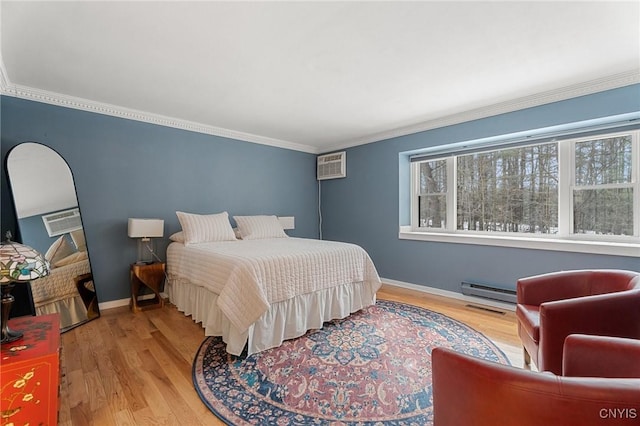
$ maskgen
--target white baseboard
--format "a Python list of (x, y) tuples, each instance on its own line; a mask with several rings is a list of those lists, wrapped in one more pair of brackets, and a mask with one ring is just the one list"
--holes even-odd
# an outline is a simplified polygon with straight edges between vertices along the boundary
[(498, 301), (470, 296), (455, 292), (422, 285), (409, 283), (385, 278), (381, 278), (383, 284), (418, 291), (425, 293), (441, 296), (464, 301), (476, 305), (482, 305), (514, 312), (516, 306), (513, 304), (505, 303)]
[[(105, 302), (99, 303), (98, 306), (100, 311), (116, 308), (124, 306), (128, 306), (132, 298), (126, 298), (122, 299)], [(156, 296), (153, 294), (147, 294), (139, 297), (139, 299), (144, 300), (151, 299)], [(167, 299), (169, 297), (165, 292), (159, 293), (163, 299)]]

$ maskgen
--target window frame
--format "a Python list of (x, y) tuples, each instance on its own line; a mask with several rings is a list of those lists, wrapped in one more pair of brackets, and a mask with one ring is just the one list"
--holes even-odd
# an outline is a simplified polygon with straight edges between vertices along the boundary
[[(628, 131), (605, 131), (587, 136), (562, 139), (553, 142), (558, 144), (558, 234), (535, 234), (458, 230), (457, 225), (456, 172), (457, 156), (467, 155), (467, 152), (453, 152), (435, 156), (412, 162), (410, 166), (410, 226), (400, 226), (399, 239), (472, 244), (550, 250), (617, 255), (640, 257), (640, 130), (636, 129)], [(575, 188), (575, 143), (630, 134), (632, 138), (632, 170), (631, 183), (616, 184), (616, 187), (631, 187), (633, 191), (633, 236), (616, 236), (573, 233), (573, 196)], [(447, 160), (446, 228), (426, 228), (418, 226), (419, 180), (419, 166), (423, 161)], [(498, 144), (482, 151), (494, 151), (501, 149)], [(533, 141), (529, 145), (546, 143)]]

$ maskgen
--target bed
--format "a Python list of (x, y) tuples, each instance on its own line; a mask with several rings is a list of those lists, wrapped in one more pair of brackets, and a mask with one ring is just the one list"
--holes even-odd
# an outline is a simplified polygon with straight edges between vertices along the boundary
[(65, 331), (78, 324), (96, 316), (96, 303), (91, 304), (87, 292), (95, 296), (92, 274), (84, 237), (84, 231), (80, 229), (67, 234), (60, 235), (50, 246), (44, 255), (49, 265), (49, 275), (30, 282), (36, 315), (60, 313), (60, 331)]
[(49, 275), (31, 282), (31, 287), (36, 313), (40, 315), (56, 313), (60, 313), (60, 328), (63, 330), (87, 319), (87, 309), (76, 285), (77, 278), (91, 272), (89, 260), (85, 255), (84, 258), (65, 265), (53, 267), (50, 271)]
[[(358, 245), (339, 242), (287, 237), (280, 228), (277, 238), (271, 238), (267, 231), (258, 238), (247, 238), (257, 234), (239, 232), (242, 239), (237, 239), (233, 234), (222, 240), (189, 242), (180, 237), (171, 236), (173, 241), (167, 248), (167, 283), (165, 291), (176, 308), (203, 325), (206, 336), (221, 336), (227, 345), (227, 352), (240, 356), (245, 349), (248, 355), (278, 346), (285, 340), (301, 336), (308, 330), (321, 328), (326, 321), (344, 317), (376, 302), (376, 291), (382, 286), (376, 269), (367, 252)], [(237, 223), (243, 217), (234, 217)]]

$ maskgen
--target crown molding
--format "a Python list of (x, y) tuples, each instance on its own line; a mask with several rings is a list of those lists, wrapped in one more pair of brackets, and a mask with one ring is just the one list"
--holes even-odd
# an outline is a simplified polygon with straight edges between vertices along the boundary
[(114, 105), (61, 94), (9, 83), (3, 66), (0, 70), (1, 94), (14, 97), (80, 110), (169, 127), (243, 141), (309, 153), (316, 153), (318, 148), (310, 146), (263, 136), (226, 129), (190, 121), (137, 110)]
[(99, 102), (18, 85), (11, 84), (0, 55), (0, 94), (60, 106), (158, 125), (222, 137), (314, 154), (319, 154), (385, 140), (429, 130), (533, 107), (608, 90), (640, 83), (640, 70), (637, 69), (573, 85), (462, 112), (411, 125), (373, 134), (343, 142), (329, 147), (317, 147), (203, 124)]
[(544, 92), (462, 112), (426, 121), (413, 125), (398, 128), (383, 132), (377, 133), (347, 141), (322, 150), (323, 153), (371, 143), (411, 134), (479, 119), (529, 108), (622, 87), (640, 83), (640, 69), (628, 71)]

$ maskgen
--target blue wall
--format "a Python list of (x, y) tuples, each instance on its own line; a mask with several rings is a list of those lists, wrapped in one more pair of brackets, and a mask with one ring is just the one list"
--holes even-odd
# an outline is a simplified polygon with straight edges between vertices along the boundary
[[(296, 216), (296, 228), (290, 235), (317, 238), (317, 183), (315, 179), (315, 155), (212, 136), (1, 96), (2, 163), (11, 147), (23, 141), (40, 142), (58, 151), (68, 162), (74, 175), (99, 297), (102, 302), (127, 298), (129, 294), (128, 266), (136, 257), (136, 243), (127, 237), (127, 217), (159, 217), (165, 219), (165, 237), (159, 248), (163, 250), (171, 233), (179, 230), (175, 210), (199, 213), (213, 213), (226, 210), (231, 214), (271, 214)], [(347, 178), (322, 181), (323, 238), (358, 243), (370, 253), (382, 277), (457, 292), (461, 281), (471, 279), (512, 287), (518, 277), (562, 269), (581, 268), (618, 268), (640, 270), (638, 258), (402, 240), (397, 239), (399, 225), (408, 225), (408, 198), (409, 164), (403, 152), (439, 145), (493, 136), (640, 110), (640, 84), (538, 107), (351, 148), (347, 150)], [(15, 228), (15, 217), (2, 170), (2, 231)]]
[(583, 268), (620, 268), (640, 271), (640, 258), (481, 246), (461, 244), (403, 240), (398, 239), (399, 225), (409, 225), (409, 161), (403, 152), (429, 147), (534, 129), (631, 112), (640, 111), (640, 84), (515, 112), (359, 146), (347, 150), (347, 178), (323, 181), (321, 186), (323, 230), (323, 238), (358, 243), (367, 249), (377, 267), (381, 277), (458, 292), (462, 280), (477, 280), (514, 288), (518, 277), (564, 269)]
[[(132, 217), (158, 217), (165, 220), (165, 237), (157, 246), (163, 254), (170, 234), (180, 229), (175, 210), (197, 213), (215, 213), (226, 210), (230, 215), (269, 214), (296, 217), (296, 229), (287, 233), (293, 236), (317, 238), (317, 183), (315, 179), (315, 155), (192, 132), (3, 96), (0, 98), (1, 118), (2, 188), (2, 232), (8, 230), (16, 231), (16, 222), (4, 170), (6, 155), (13, 146), (25, 141), (40, 142), (54, 149), (66, 159), (73, 173), (99, 300), (103, 302), (127, 298), (130, 294), (128, 267), (137, 257), (137, 241), (127, 238), (127, 218)], [(44, 191), (48, 182), (43, 182)]]

